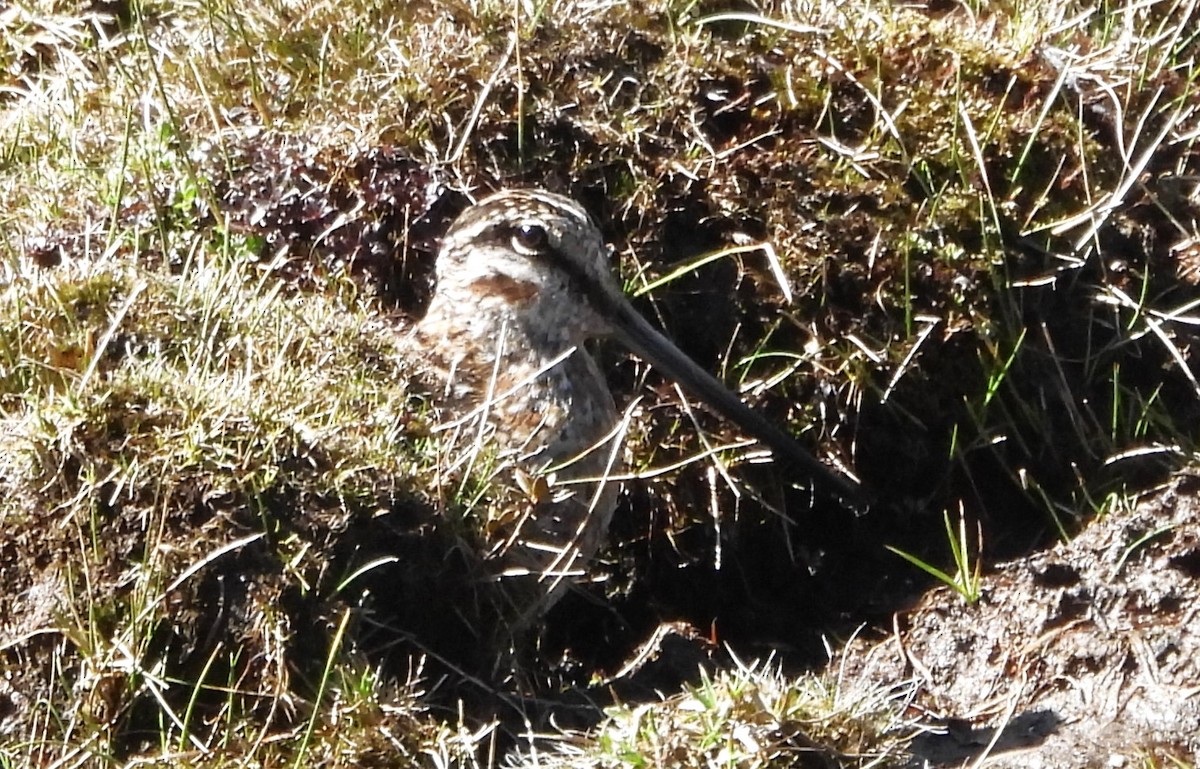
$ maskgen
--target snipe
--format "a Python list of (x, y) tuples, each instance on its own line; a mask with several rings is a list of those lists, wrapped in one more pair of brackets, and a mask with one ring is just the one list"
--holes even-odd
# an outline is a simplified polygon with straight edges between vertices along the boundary
[(490, 196), (463, 212), (444, 237), (436, 264), (436, 290), (427, 314), (416, 327), (414, 340), (425, 367), (437, 379), (441, 404), (461, 436), (470, 436), (472, 446), (492, 446), (503, 484), (525, 489), (519, 504), (488, 525), (486, 535), (495, 574), (510, 582), (521, 617), (529, 620), (545, 610), (602, 545), (617, 500), (618, 482), (609, 479), (620, 470), (619, 415), (600, 369), (582, 345), (588, 339), (611, 336), (769, 446), (775, 455), (848, 502), (859, 499), (858, 484), (824, 466), (778, 426), (763, 418), (687, 357), (637, 313), (627, 301), (611, 271), (605, 242), (585, 210), (573, 200), (541, 190), (508, 190)]

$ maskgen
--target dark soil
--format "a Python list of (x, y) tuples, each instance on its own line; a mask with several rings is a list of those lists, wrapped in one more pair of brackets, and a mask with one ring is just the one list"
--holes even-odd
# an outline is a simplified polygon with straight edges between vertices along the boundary
[(913, 705), (939, 727), (913, 742), (914, 766), (956, 766), (990, 753), (987, 765), (1014, 769), (1141, 766), (1172, 766), (1171, 759), (1195, 762), (1200, 755), (1200, 577), (1200, 480), (1189, 474), (1131, 508), (1115, 510), (1098, 519), (1068, 543), (995, 567), (984, 578), (982, 599), (972, 607), (947, 587), (931, 591), (913, 608), (897, 615), (894, 635), (878, 642), (857, 641), (844, 651), (846, 675), (866, 675), (882, 684), (913, 679), (919, 692)]

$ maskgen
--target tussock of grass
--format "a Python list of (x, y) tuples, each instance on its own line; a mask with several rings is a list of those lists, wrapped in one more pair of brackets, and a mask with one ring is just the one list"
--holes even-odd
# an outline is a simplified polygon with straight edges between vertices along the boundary
[(155, 477), (194, 472), (247, 488), (269, 488), (284, 464), (293, 463), (299, 480), (306, 469), (326, 493), (352, 493), (376, 485), (378, 478), (358, 478), (362, 474), (396, 475), (404, 456), (396, 447), (404, 427), (408, 402), (397, 367), (396, 332), (380, 323), (352, 292), (290, 295), (246, 261), (191, 264), (179, 276), (145, 271), (122, 260), (106, 259), (53, 271), (36, 271), (5, 286), (7, 360), (5, 397), (43, 415), (42, 426), (13, 416), (30, 431), (12, 430), (9, 437), (27, 444), (23, 452), (38, 459), (33, 484), (49, 482), (70, 455), (95, 466), (95, 475), (106, 476), (105, 462), (125, 454), (139, 458), (139, 472)]
[(283, 606), (331, 598), (343, 574), (331, 573), (325, 549), (354, 516), (368, 516), (406, 492), (421, 443), (404, 438), (414, 409), (396, 353), (397, 332), (381, 323), (354, 289), (292, 294), (240, 254), (220, 250), (199, 256), (176, 274), (143, 266), (125, 253), (43, 270), (30, 266), (5, 285), (1, 303), (4, 451), (0, 452), (0, 511), (8, 541), (36, 549), (5, 561), (3, 614), (22, 624), (5, 628), (19, 640), (42, 636), (55, 649), (59, 670), (33, 665), (21, 682), (30, 688), (44, 674), (64, 681), (58, 696), (43, 704), (55, 718), (47, 722), (20, 713), (29, 738), (53, 756), (81, 744), (56, 726), (88, 717), (74, 693), (102, 685), (111, 701), (93, 726), (116, 730), (141, 720), (140, 710), (158, 702), (164, 715), (201, 704), (205, 722), (191, 725), (189, 742), (213, 746), (213, 723), (233, 719), (232, 731), (241, 734), (247, 713), (272, 713), (296, 669), (289, 656), (298, 628)]
[(895, 752), (912, 733), (912, 725), (902, 722), (903, 692), (855, 691), (845, 683), (814, 676), (790, 679), (771, 663), (739, 665), (711, 676), (702, 675), (699, 682), (660, 702), (613, 706), (593, 734), (565, 734), (546, 738), (543, 750), (528, 755), (514, 766), (572, 768), (615, 766), (650, 767), (669, 765), (683, 767), (735, 766), (748, 768), (827, 765), (847, 767), (886, 766), (899, 757)]

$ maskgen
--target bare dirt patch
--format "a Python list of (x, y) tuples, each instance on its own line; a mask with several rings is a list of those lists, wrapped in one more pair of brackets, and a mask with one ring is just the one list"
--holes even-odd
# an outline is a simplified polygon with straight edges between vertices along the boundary
[(1132, 506), (1105, 514), (1071, 541), (1026, 558), (999, 565), (985, 579), (982, 599), (972, 607), (949, 589), (934, 590), (909, 611), (897, 615), (895, 636), (877, 643), (858, 642), (845, 651), (847, 667), (884, 681), (913, 677), (921, 687), (916, 703), (944, 726), (940, 734), (925, 735), (912, 745), (915, 758), (948, 767), (990, 752), (989, 767), (1118, 767), (1143, 758), (1193, 758), (1200, 749), (1200, 618), (1196, 598), (1200, 568), (1200, 480), (1189, 475)]

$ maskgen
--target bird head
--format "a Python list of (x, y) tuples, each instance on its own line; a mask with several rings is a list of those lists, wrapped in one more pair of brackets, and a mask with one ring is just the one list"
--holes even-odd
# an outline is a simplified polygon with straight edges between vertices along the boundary
[(445, 234), (436, 266), (437, 297), (452, 301), (463, 311), (502, 312), (526, 324), (526, 333), (541, 328), (575, 345), (587, 338), (611, 335), (611, 308), (626, 301), (609, 265), (610, 250), (587, 212), (572, 199), (542, 190), (518, 189), (497, 192), (464, 211)]

